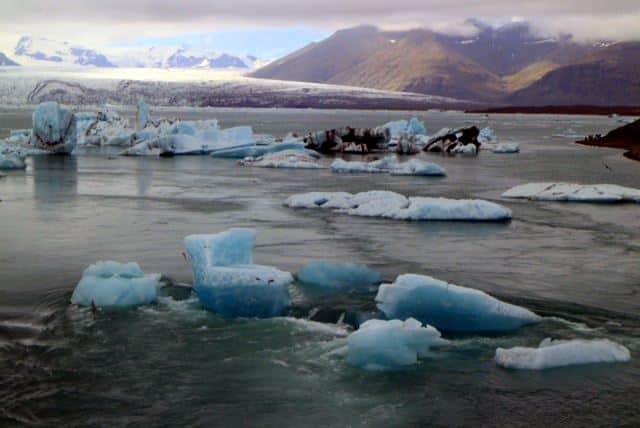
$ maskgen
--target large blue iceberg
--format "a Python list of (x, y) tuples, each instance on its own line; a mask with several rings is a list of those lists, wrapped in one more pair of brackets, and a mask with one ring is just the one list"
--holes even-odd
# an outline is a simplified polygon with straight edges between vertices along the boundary
[(405, 319), (413, 317), (442, 331), (457, 332), (501, 332), (514, 330), (539, 321), (539, 316), (525, 308), (503, 302), (479, 290), (459, 286), (426, 276), (411, 274), (405, 274), (399, 276), (393, 284), (382, 284), (375, 299), (379, 308), (389, 318)]
[(631, 358), (629, 350), (624, 346), (606, 339), (592, 340), (552, 340), (548, 338), (541, 342), (538, 348), (516, 347), (508, 349), (497, 348), (495, 358), (496, 363), (502, 367), (514, 369), (539, 370), (575, 365), (603, 363), (626, 362)]
[(317, 261), (306, 264), (299, 272), (297, 276), (299, 281), (303, 283), (323, 288), (333, 289), (363, 287), (379, 284), (381, 281), (380, 273), (362, 264), (346, 263), (340, 263), (325, 261)]
[(191, 262), (194, 282), (193, 288), (204, 307), (227, 318), (240, 317), (251, 317), (264, 318), (282, 315), (291, 304), (288, 287), (294, 280), (291, 274), (272, 267), (253, 264), (253, 250), (256, 234), (253, 229), (232, 229), (222, 233), (207, 235), (189, 235), (183, 241)]
[(405, 321), (395, 320), (388, 321), (373, 319), (362, 324), (359, 329), (349, 336), (346, 353), (346, 361), (350, 365), (367, 370), (373, 371), (394, 370), (403, 368), (417, 363), (418, 359), (427, 356), (431, 347), (447, 344), (446, 340), (442, 339), (439, 331), (430, 326), (424, 326), (417, 320), (410, 318)]
[(160, 284), (160, 274), (153, 274), (145, 275), (137, 263), (120, 263), (111, 261), (97, 263), (90, 266), (85, 270), (71, 297), (71, 303), (82, 306), (113, 307), (124, 307), (141, 305), (151, 303), (157, 299), (157, 290)]
[(73, 151), (77, 143), (77, 126), (75, 115), (71, 112), (63, 108), (57, 102), (46, 102), (38, 105), (32, 116), (33, 131), (31, 135), (31, 145), (39, 149), (58, 154), (68, 154)]

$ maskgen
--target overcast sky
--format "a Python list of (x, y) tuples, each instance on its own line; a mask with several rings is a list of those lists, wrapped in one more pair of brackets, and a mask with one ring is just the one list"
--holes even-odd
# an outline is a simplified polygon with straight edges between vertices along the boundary
[(0, 49), (12, 48), (19, 35), (28, 34), (66, 40), (76, 43), (92, 46), (140, 45), (162, 41), (179, 44), (209, 39), (212, 44), (226, 37), (227, 43), (235, 40), (237, 46), (230, 50), (242, 50), (246, 44), (245, 53), (261, 54), (250, 46), (260, 42), (259, 50), (286, 51), (324, 36), (337, 29), (362, 24), (372, 24), (391, 29), (425, 27), (448, 32), (465, 32), (470, 30), (462, 24), (466, 18), (476, 17), (492, 23), (508, 22), (513, 19), (531, 20), (542, 31), (550, 33), (569, 32), (583, 39), (640, 39), (640, 0), (543, 0), (531, 1), (507, 0), (209, 0), (2, 0), (0, 7)]

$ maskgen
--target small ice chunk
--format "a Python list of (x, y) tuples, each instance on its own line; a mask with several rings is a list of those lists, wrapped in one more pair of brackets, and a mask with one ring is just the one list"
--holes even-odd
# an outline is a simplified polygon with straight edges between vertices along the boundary
[(417, 320), (410, 318), (405, 321), (396, 319), (388, 321), (372, 319), (362, 324), (358, 330), (349, 335), (347, 342), (346, 362), (350, 365), (371, 371), (397, 370), (417, 363), (418, 359), (428, 356), (431, 347), (440, 346), (448, 342), (441, 337), (440, 332), (430, 325), (424, 326)]
[(326, 261), (317, 261), (306, 264), (299, 272), (297, 276), (299, 281), (303, 283), (319, 287), (336, 289), (341, 288), (350, 288), (367, 286), (379, 284), (381, 280), (380, 273), (372, 269), (365, 265), (349, 263), (341, 263)]
[(391, 175), (408, 176), (446, 176), (446, 171), (441, 167), (434, 163), (422, 161), (418, 159), (411, 159), (410, 161), (396, 164), (390, 171)]
[(459, 332), (497, 332), (514, 330), (526, 325), (538, 322), (540, 317), (527, 309), (501, 301), (479, 290), (458, 286), (427, 276), (411, 274), (399, 275), (394, 283), (381, 285), (375, 298), (378, 308), (389, 318), (405, 319), (411, 317), (434, 326), (440, 330)]
[(353, 208), (354, 206), (352, 194), (345, 192), (308, 192), (310, 193), (299, 194), (290, 196), (285, 202), (285, 205), (294, 208), (308, 208), (340, 209)]
[(542, 341), (538, 348), (516, 347), (508, 349), (498, 348), (495, 355), (495, 360), (497, 364), (503, 367), (512, 369), (539, 370), (575, 365), (603, 363), (628, 362), (631, 358), (629, 350), (624, 346), (606, 339), (592, 340), (552, 340), (548, 338)]
[(529, 183), (513, 187), (501, 195), (506, 198), (518, 198), (534, 200), (576, 202), (640, 202), (640, 189), (632, 188), (609, 184), (584, 185), (567, 183), (562, 183), (542, 182), (540, 183)]
[(465, 145), (461, 144), (457, 144), (451, 151), (451, 153), (453, 153), (465, 155), (473, 155), (477, 154), (477, 148), (476, 146), (472, 144), (467, 144)]
[(204, 307), (225, 317), (256, 317), (263, 318), (281, 315), (291, 303), (287, 287), (294, 280), (291, 274), (272, 267), (253, 264), (253, 249), (255, 242), (255, 231), (251, 229), (232, 229), (225, 232), (209, 235), (189, 235), (183, 241), (189, 256), (192, 267), (194, 282), (193, 288)]
[(112, 261), (101, 261), (88, 267), (84, 272), (71, 297), (71, 303), (83, 306), (90, 306), (94, 304), (99, 307), (126, 307), (147, 304), (155, 301), (157, 297), (157, 290), (159, 286), (160, 274), (153, 274), (145, 275), (136, 262), (120, 263)]
[(504, 154), (518, 153), (520, 152), (520, 148), (518, 143), (500, 143), (502, 144), (497, 144), (492, 150), (493, 153)]

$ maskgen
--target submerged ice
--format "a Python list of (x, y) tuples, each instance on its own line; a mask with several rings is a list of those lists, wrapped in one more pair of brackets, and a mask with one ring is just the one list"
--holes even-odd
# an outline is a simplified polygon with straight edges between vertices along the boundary
[(411, 317), (444, 331), (461, 332), (497, 332), (514, 330), (526, 325), (538, 322), (540, 317), (527, 309), (501, 301), (479, 290), (459, 286), (427, 276), (411, 274), (399, 275), (394, 283), (381, 285), (375, 299), (378, 307), (389, 318), (405, 319)]
[(184, 240), (184, 245), (188, 253), (192, 267), (194, 283), (193, 288), (204, 307), (225, 317), (252, 317), (265, 318), (281, 315), (290, 304), (288, 288), (293, 279), (291, 274), (272, 267), (253, 264), (253, 248), (255, 244), (256, 231), (250, 229), (232, 229), (222, 233), (207, 235), (189, 235)]
[(541, 342), (538, 348), (516, 347), (508, 349), (498, 348), (495, 355), (495, 360), (498, 365), (506, 368), (532, 370), (540, 370), (575, 365), (603, 363), (626, 362), (631, 358), (629, 350), (624, 346), (606, 339), (592, 340), (552, 340), (548, 338)]
[(374, 371), (393, 370), (400, 369), (417, 363), (419, 358), (426, 357), (432, 347), (447, 344), (446, 340), (442, 339), (440, 332), (430, 325), (423, 326), (417, 319), (409, 318), (405, 322), (397, 319), (388, 321), (373, 319), (362, 324), (358, 330), (349, 335), (347, 342), (346, 357), (347, 364), (366, 370)]
[(126, 307), (147, 304), (155, 301), (157, 297), (157, 290), (160, 284), (160, 274), (153, 274), (145, 275), (136, 262), (120, 263), (112, 261), (105, 261), (91, 265), (85, 270), (71, 297), (71, 303), (83, 306), (114, 307)]

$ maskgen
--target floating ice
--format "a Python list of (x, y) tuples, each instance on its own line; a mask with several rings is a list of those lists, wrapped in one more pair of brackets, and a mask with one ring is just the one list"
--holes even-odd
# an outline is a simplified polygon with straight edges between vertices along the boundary
[(282, 151), (296, 150), (305, 151), (305, 144), (300, 142), (295, 141), (293, 142), (288, 142), (276, 143), (265, 145), (256, 145), (252, 142), (245, 142), (248, 143), (240, 147), (216, 150), (212, 154), (213, 157), (220, 158), (231, 158), (242, 159), (247, 157), (251, 157), (255, 158)]
[(422, 161), (418, 159), (411, 159), (410, 161), (396, 164), (390, 171), (391, 175), (427, 176), (445, 176), (446, 173), (445, 169), (434, 163)]
[(548, 338), (541, 342), (538, 348), (518, 347), (507, 349), (500, 348), (496, 350), (495, 360), (497, 364), (506, 368), (532, 370), (540, 370), (573, 365), (604, 363), (626, 362), (630, 360), (630, 352), (626, 347), (606, 339), (594, 340), (552, 340)]
[(151, 116), (149, 107), (144, 101), (140, 100), (137, 104), (136, 123), (136, 131), (140, 131), (145, 128), (147, 124), (151, 122)]
[(527, 309), (501, 301), (481, 291), (451, 284), (427, 276), (411, 274), (399, 275), (394, 283), (381, 285), (375, 300), (379, 309), (389, 318), (406, 319), (410, 316), (444, 331), (467, 332), (497, 332), (514, 330), (526, 325), (540, 321), (540, 317)]
[(225, 317), (254, 317), (263, 318), (281, 315), (290, 304), (288, 286), (293, 280), (291, 274), (272, 267), (253, 264), (253, 249), (255, 241), (255, 231), (251, 229), (232, 229), (225, 232), (209, 235), (189, 235), (183, 241), (190, 258), (194, 280), (194, 289), (204, 307)]
[(99, 307), (121, 307), (134, 306), (151, 303), (156, 300), (159, 284), (160, 274), (145, 275), (136, 262), (121, 263), (110, 261), (96, 263), (88, 267), (84, 272), (82, 278), (76, 287), (71, 298), (71, 303), (83, 306), (90, 306), (94, 304)]
[(341, 263), (326, 261), (317, 261), (306, 264), (299, 272), (297, 276), (299, 281), (303, 283), (319, 287), (336, 289), (341, 288), (350, 288), (374, 285), (380, 283), (381, 277), (379, 273), (365, 265), (349, 263)]
[(378, 127), (378, 129), (388, 129), (391, 138), (399, 138), (402, 134), (413, 135), (423, 135), (427, 132), (423, 122), (416, 118), (417, 117), (413, 117), (409, 120), (399, 120), (388, 122)]
[(26, 167), (25, 160), (25, 155), (19, 151), (6, 147), (0, 146), (0, 170), (4, 170), (23, 169)]
[(382, 159), (370, 162), (354, 161), (346, 161), (342, 159), (336, 159), (331, 166), (332, 171), (338, 173), (385, 173), (390, 171), (397, 163), (395, 156), (389, 156)]
[(39, 149), (48, 151), (52, 153), (67, 154), (71, 153), (75, 147), (77, 142), (77, 133), (76, 120), (74, 114), (67, 110), (61, 107), (55, 102), (46, 102), (38, 105), (32, 116), (33, 130), (31, 137), (31, 145)]
[(519, 153), (520, 149), (519, 144), (515, 143), (500, 143), (502, 144), (497, 144), (492, 150), (493, 153), (506, 154), (515, 153)]
[(478, 141), (482, 144), (493, 144), (497, 143), (497, 137), (495, 132), (492, 128), (488, 127), (485, 127), (480, 130), (478, 137)]
[(515, 186), (501, 195), (507, 198), (520, 198), (534, 200), (577, 202), (640, 202), (640, 189), (630, 188), (616, 185), (608, 184), (585, 185), (566, 183), (558, 183), (531, 183)]
[(410, 135), (425, 135), (427, 132), (424, 122), (421, 121), (415, 117), (412, 117), (409, 121), (407, 127), (407, 133)]
[(469, 221), (505, 221), (510, 219), (512, 215), (510, 210), (498, 204), (483, 200), (461, 200), (441, 198), (419, 197), (406, 197), (397, 193), (388, 191), (370, 191), (353, 195), (345, 192), (315, 192), (293, 195), (285, 201), (285, 205), (294, 208), (312, 208), (335, 209), (339, 212), (359, 216), (378, 217), (402, 220)]
[(325, 167), (318, 162), (318, 158), (315, 152), (296, 150), (285, 150), (283, 151), (277, 152), (258, 157), (248, 157), (239, 162), (241, 165), (268, 168), (280, 168), (303, 169), (322, 169)]
[(467, 155), (473, 155), (477, 154), (477, 149), (475, 145), (471, 144), (464, 145), (458, 144), (449, 152), (458, 154)]
[(441, 334), (433, 327), (428, 325), (423, 327), (421, 323), (412, 317), (404, 321), (396, 319), (388, 321), (380, 320), (369, 320), (362, 324), (358, 330), (349, 335), (347, 342), (347, 363), (353, 366), (372, 371), (378, 371), (399, 369), (417, 363), (418, 358), (423, 358), (427, 356), (431, 347), (443, 345), (448, 342), (441, 338)]

